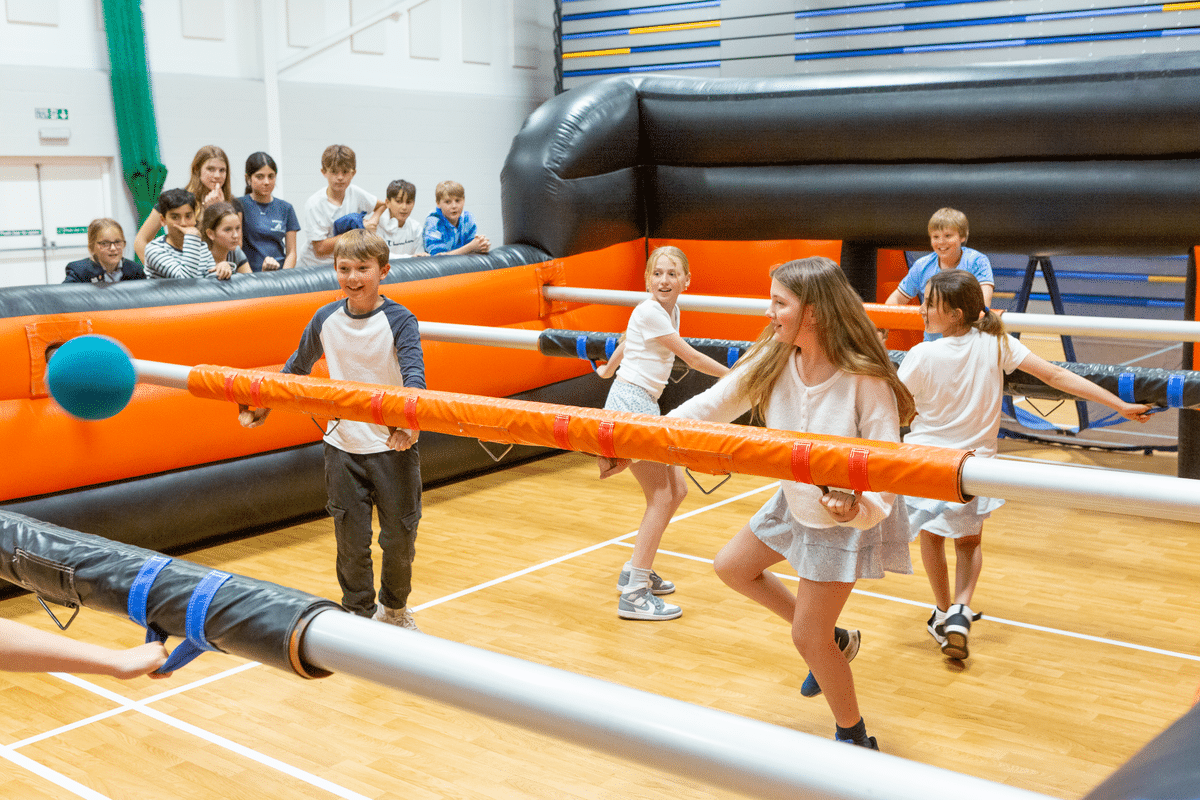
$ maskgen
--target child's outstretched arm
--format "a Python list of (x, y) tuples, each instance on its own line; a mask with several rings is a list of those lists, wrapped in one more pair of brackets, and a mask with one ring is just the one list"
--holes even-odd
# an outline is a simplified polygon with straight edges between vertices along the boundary
[[(100, 674), (127, 679), (151, 673), (166, 663), (168, 652), (162, 643), (154, 642), (123, 650), (116, 650), (85, 642), (78, 642), (64, 636), (35, 628), (7, 619), (0, 619), (0, 669), (21, 672), (58, 672)], [(169, 673), (150, 677), (167, 677)]]
[(625, 347), (625, 341), (623, 337), (608, 360), (608, 361), (595, 367), (595, 370), (598, 376), (603, 379), (609, 379), (615, 374), (623, 358)]
[(658, 338), (670, 351), (679, 357), (691, 368), (715, 377), (723, 377), (730, 369), (695, 349), (678, 334), (669, 334)]
[(1086, 400), (1097, 402), (1111, 408), (1126, 419), (1145, 423), (1149, 418), (1150, 406), (1145, 404), (1127, 403), (1117, 396), (1083, 377), (1075, 374), (1030, 352), (1020, 364), (1019, 368), (1055, 388)]

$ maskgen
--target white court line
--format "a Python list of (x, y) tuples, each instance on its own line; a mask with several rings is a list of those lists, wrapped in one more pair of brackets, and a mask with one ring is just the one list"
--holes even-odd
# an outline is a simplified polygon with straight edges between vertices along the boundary
[(110, 800), (107, 796), (99, 793), (25, 756), (16, 753), (5, 751), (0, 751), (0, 757), (5, 758), (67, 791), (86, 800)]
[[(0, 755), (24, 766), (57, 785), (83, 797), (105, 799), (96, 793), (22, 755), (11, 751), (127, 711), (135, 711), (222, 748), (346, 800), (370, 800), (363, 795), (226, 738), (148, 707), (149, 704), (262, 665), (258, 662), (247, 662), (225, 671), (157, 694), (139, 701), (132, 700), (77, 676), (65, 673), (51, 673), (56, 677), (119, 704), (119, 707), (0, 748)], [(87, 793), (81, 794), (72, 787), (78, 787)]]
[[(413, 607), (413, 611), (420, 611), (491, 587), (525, 575), (623, 541), (637, 534), (636, 530), (625, 534), (500, 577), (426, 603)], [(780, 482), (776, 481), (766, 485), (673, 517), (670, 522), (674, 523), (742, 499), (778, 486)]]
[[(1075, 632), (987, 615), (983, 619), (1001, 624), (1097, 643), (1159, 655), (1200, 662), (1200, 656)], [(918, 607), (927, 610), (932, 607), (928, 602), (912, 600), (856, 588), (851, 593), (878, 599)], [(702, 563), (713, 564), (712, 559), (661, 549), (657, 553)], [(772, 573), (781, 579), (798, 582), (798, 577), (794, 575)], [(632, 545), (617, 541), (619, 545), (632, 548)]]

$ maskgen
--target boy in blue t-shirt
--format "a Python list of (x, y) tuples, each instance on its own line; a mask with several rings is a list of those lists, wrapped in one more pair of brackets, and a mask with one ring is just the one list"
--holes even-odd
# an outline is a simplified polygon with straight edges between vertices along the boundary
[(427, 216), (424, 227), (424, 250), (430, 255), (452, 255), (474, 253), (487, 253), (491, 247), (487, 237), (477, 234), (477, 228), (473, 216), (463, 208), (465, 201), (465, 191), (462, 185), (454, 181), (443, 181), (435, 188), (436, 209)]
[[(933, 252), (916, 260), (898, 286), (884, 302), (888, 305), (908, 305), (914, 297), (919, 301), (923, 300), (925, 286), (931, 277), (940, 270), (959, 269), (972, 273), (978, 280), (983, 291), (985, 306), (990, 307), (994, 286), (994, 279), (990, 262), (987, 256), (973, 249), (965, 247), (969, 231), (967, 217), (963, 212), (947, 207), (936, 211), (929, 220), (928, 229)], [(937, 334), (926, 334), (926, 339), (939, 338)]]
[[(334, 522), (337, 551), (336, 571), (343, 595), (342, 606), (350, 612), (416, 631), (417, 627), (408, 608), (417, 527), (421, 514), (421, 476), (417, 443), (419, 431), (348, 420), (330, 420), (324, 435), (325, 470), (329, 512)], [(408, 309), (379, 294), (380, 281), (389, 273), (389, 249), (383, 238), (360, 228), (341, 234), (334, 247), (334, 267), (345, 298), (319, 308), (301, 336), (299, 347), (282, 368), (284, 373), (307, 375), (322, 356), (326, 358), (330, 379), (425, 389), (423, 356), (417, 319)], [(376, 603), (371, 556), (373, 506), (380, 518), (381, 584)], [(242, 407), (239, 420), (244, 427), (255, 427), (264, 421), (270, 409)]]

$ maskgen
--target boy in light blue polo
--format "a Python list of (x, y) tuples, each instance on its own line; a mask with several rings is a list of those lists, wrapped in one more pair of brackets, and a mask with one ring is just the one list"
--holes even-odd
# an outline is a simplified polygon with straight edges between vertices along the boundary
[[(928, 227), (933, 252), (916, 260), (905, 277), (884, 303), (891, 305), (908, 305), (914, 297), (919, 301), (923, 300), (924, 288), (930, 278), (940, 270), (959, 269), (972, 273), (978, 280), (983, 291), (985, 306), (990, 307), (994, 286), (994, 279), (990, 262), (987, 256), (978, 251), (964, 246), (969, 232), (967, 216), (962, 212), (948, 207), (937, 210), (929, 220)], [(939, 334), (925, 334), (925, 340), (940, 338)]]

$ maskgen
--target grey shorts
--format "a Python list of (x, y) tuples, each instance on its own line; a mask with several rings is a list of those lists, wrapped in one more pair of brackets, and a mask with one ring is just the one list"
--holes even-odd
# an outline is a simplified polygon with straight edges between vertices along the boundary
[(622, 380), (614, 380), (603, 409), (653, 415), (661, 415), (660, 409), (656, 401), (650, 396), (648, 392), (640, 387)]

